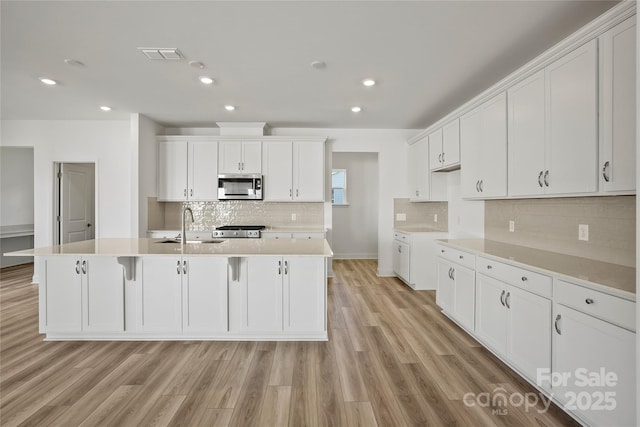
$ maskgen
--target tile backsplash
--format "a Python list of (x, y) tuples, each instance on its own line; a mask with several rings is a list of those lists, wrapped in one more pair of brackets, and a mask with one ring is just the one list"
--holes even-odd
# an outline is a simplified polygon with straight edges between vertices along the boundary
[[(544, 199), (500, 200), (485, 201), (485, 239), (498, 241), (602, 261), (626, 266), (635, 267), (635, 196), (614, 196), (609, 197), (558, 198)], [(578, 224), (589, 225), (589, 241), (583, 241), (578, 239)], [(509, 232), (509, 221), (514, 221), (514, 232)]]
[[(448, 231), (448, 202), (423, 202), (413, 203), (404, 198), (396, 198), (394, 201), (394, 227), (426, 227), (441, 231)], [(406, 221), (398, 221), (398, 214), (406, 216)], [(438, 222), (434, 221), (434, 214), (437, 214)]]
[[(265, 225), (269, 227), (294, 228), (324, 228), (324, 203), (283, 203), (250, 201), (174, 202), (158, 202), (151, 196), (148, 200), (148, 230), (181, 229), (181, 214), (184, 206), (188, 206), (192, 209), (194, 216), (194, 225), (189, 227), (192, 230), (211, 230), (220, 225)], [(296, 220), (292, 220), (292, 214), (296, 215)]]

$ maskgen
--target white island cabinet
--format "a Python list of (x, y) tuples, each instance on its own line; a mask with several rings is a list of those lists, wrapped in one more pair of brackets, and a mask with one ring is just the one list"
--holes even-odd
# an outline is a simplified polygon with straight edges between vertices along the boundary
[(305, 238), (204, 240), (197, 243), (180, 244), (163, 239), (131, 238), (100, 239), (14, 252), (8, 255), (43, 257), (39, 300), (40, 330), (51, 340), (327, 340), (327, 259), (334, 255), (324, 238), (309, 238), (305, 232)]
[(124, 281), (123, 268), (114, 257), (104, 257), (57, 256), (45, 258), (44, 263), (45, 272), (40, 294), (40, 326), (42, 331), (47, 333), (76, 332), (120, 332), (124, 330)]
[(239, 259), (239, 273), (235, 280), (230, 280), (229, 293), (229, 315), (231, 332), (252, 335), (258, 334), (270, 338), (279, 336), (284, 332), (289, 337), (302, 339), (306, 336), (326, 337), (326, 323), (325, 319), (326, 305), (326, 272), (324, 259), (316, 257), (285, 256), (287, 257), (270, 256), (266, 257), (249, 257)]

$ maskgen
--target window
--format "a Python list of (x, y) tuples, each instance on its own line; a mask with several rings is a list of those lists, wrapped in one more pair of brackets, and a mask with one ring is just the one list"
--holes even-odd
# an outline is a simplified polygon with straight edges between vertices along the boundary
[(332, 169), (332, 203), (335, 205), (347, 205), (347, 196), (346, 192), (347, 188), (347, 171), (344, 169)]

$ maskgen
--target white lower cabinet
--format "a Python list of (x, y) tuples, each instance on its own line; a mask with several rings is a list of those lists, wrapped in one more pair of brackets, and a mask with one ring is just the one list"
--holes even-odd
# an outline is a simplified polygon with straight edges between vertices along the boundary
[(238, 265), (238, 276), (229, 282), (229, 305), (230, 331), (235, 332), (262, 334), (277, 336), (283, 332), (299, 332), (322, 333), (326, 331), (325, 320), (326, 305), (325, 264), (324, 258), (314, 257), (288, 256), (284, 257), (274, 256), (262, 256), (235, 259)]
[(437, 262), (438, 278), (438, 285), (436, 295), (436, 302), (444, 311), (450, 315), (462, 326), (470, 331), (474, 331), (475, 315), (475, 272), (471, 269), (439, 257)]
[(633, 325), (627, 319), (628, 307), (636, 308), (633, 302), (590, 290), (559, 280), (555, 286), (561, 299), (554, 307), (553, 358), (554, 381), (552, 385), (552, 393), (565, 405), (565, 409), (576, 413), (590, 425), (605, 426), (636, 426), (636, 392), (635, 388), (636, 368), (636, 333), (613, 323)]
[(209, 333), (227, 332), (227, 257), (193, 257), (143, 257), (142, 262), (142, 278), (138, 283), (136, 299), (137, 327), (138, 332)]
[[(539, 369), (551, 370), (551, 300), (542, 297), (482, 274), (476, 274), (476, 335), (496, 352), (504, 357), (531, 380), (536, 380)], [(549, 385), (540, 384), (544, 387)]]
[(66, 332), (120, 332), (124, 330), (124, 281), (123, 268), (117, 261), (117, 257), (92, 257), (56, 256), (45, 258), (45, 275), (44, 290), (41, 302), (41, 323), (45, 332), (49, 333)]
[(393, 247), (393, 269), (397, 276), (406, 282), (411, 284), (410, 266), (411, 252), (411, 248), (409, 244), (396, 240), (394, 240)]

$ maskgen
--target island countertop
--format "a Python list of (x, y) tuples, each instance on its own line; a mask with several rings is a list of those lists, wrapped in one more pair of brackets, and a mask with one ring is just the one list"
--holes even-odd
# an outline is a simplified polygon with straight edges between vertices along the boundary
[(135, 257), (136, 256), (164, 256), (168, 255), (241, 257), (254, 256), (308, 256), (331, 257), (333, 253), (326, 239), (227, 239), (219, 243), (187, 243), (183, 245), (179, 243), (161, 243), (167, 239), (141, 238), (103, 238), (25, 250), (7, 253), (6, 256), (44, 256), (67, 255)]

